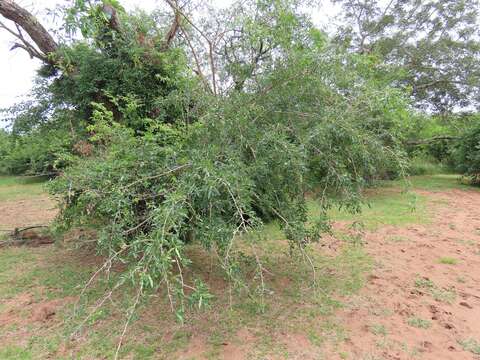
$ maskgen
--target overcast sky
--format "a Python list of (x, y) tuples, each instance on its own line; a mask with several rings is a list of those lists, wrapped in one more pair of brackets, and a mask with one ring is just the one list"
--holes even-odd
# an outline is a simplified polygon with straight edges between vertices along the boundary
[[(35, 71), (40, 65), (40, 61), (35, 59), (31, 59), (26, 52), (20, 49), (9, 51), (13, 43), (13, 37), (3, 29), (0, 29), (0, 108), (6, 108), (21, 100), (22, 96), (28, 93), (32, 86), (32, 81), (35, 75)], [(33, 13), (47, 28), (52, 23), (51, 19), (47, 14), (47, 9), (52, 9), (59, 4), (64, 4), (68, 1), (62, 0), (17, 0), (16, 2)], [(331, 4), (329, 0), (325, 0), (321, 8), (314, 10), (313, 17), (315, 22), (320, 26), (326, 26), (327, 18), (333, 17), (338, 11), (338, 7)], [(139, 7), (147, 11), (155, 8), (160, 0), (143, 0), (139, 1), (131, 0), (120, 0), (121, 4), (128, 9), (133, 9)], [(213, 2), (216, 6), (227, 7), (233, 0), (214, 0)], [(10, 25), (10, 23), (1, 19), (6, 24)]]

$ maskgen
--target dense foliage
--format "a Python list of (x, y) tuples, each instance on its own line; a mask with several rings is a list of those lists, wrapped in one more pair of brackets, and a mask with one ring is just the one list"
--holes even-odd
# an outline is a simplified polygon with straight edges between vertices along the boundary
[(334, 0), (342, 5), (344, 21), (337, 34), (337, 41), (353, 51), (360, 53), (375, 53), (382, 57), (383, 61), (399, 68), (402, 72), (394, 82), (408, 85), (411, 88), (415, 106), (437, 113), (447, 114), (459, 108), (469, 107), (479, 109), (480, 103), (480, 47), (478, 22), (480, 7), (478, 0), (394, 0), (385, 2), (376, 0)]
[[(330, 45), (312, 29), (310, 37), (276, 44), (283, 53), (248, 82), (249, 91), (240, 91), (239, 86), (221, 97), (208, 92), (193, 91), (197, 85), (193, 80), (181, 91), (172, 91), (162, 99), (158, 94), (157, 103), (164, 103), (173, 95), (177, 104), (184, 104), (184, 117), (179, 116), (172, 121), (166, 118), (146, 119), (144, 109), (132, 98), (121, 94), (125, 107), (118, 108), (120, 119), (103, 104), (95, 103), (91, 119), (89, 142), (95, 150), (89, 156), (76, 158), (67, 171), (52, 184), (52, 192), (62, 197), (61, 226), (89, 226), (99, 229), (98, 247), (103, 252), (131, 265), (126, 277), (138, 284), (143, 291), (163, 286), (169, 289), (171, 301), (182, 315), (185, 297), (203, 299), (205, 286), (197, 281), (186, 284), (181, 270), (190, 263), (184, 248), (190, 242), (197, 242), (219, 255), (227, 276), (236, 283), (240, 283), (238, 246), (232, 246), (240, 234), (254, 230), (267, 221), (278, 220), (293, 248), (301, 251), (309, 242), (318, 240), (320, 233), (329, 227), (324, 214), (313, 223), (307, 224), (305, 194), (320, 189), (322, 205), (325, 211), (335, 202), (354, 210), (358, 208), (360, 191), (370, 180), (400, 174), (403, 164), (400, 142), (403, 126), (408, 120), (407, 102), (401, 91), (390, 88), (383, 78), (388, 69), (377, 63), (374, 57), (350, 55)], [(285, 19), (285, 7), (278, 11), (278, 22), (287, 21), (290, 25), (295, 18), (293, 12)], [(110, 101), (117, 104), (117, 98), (112, 96)]]
[[(334, 205), (359, 211), (362, 189), (376, 180), (401, 176), (407, 167), (407, 154), (426, 153), (443, 161), (445, 149), (412, 149), (407, 142), (430, 131), (429, 118), (412, 111), (412, 87), (405, 79), (414, 75), (379, 51), (351, 51), (344, 41), (333, 41), (313, 25), (301, 1), (241, 1), (224, 10), (205, 9), (207, 16), (196, 24), (188, 4), (179, 9), (176, 2), (166, 1), (171, 12), (127, 13), (116, 1), (78, 1), (61, 12), (65, 19), (65, 38), (51, 62), (41, 68), (31, 101), (8, 110), (12, 125), (10, 133), (0, 132), (1, 169), (13, 173), (46, 173), (58, 175), (49, 188), (61, 203), (56, 228), (88, 227), (97, 230), (96, 248), (110, 260), (128, 264), (116, 287), (128, 281), (138, 286), (139, 295), (162, 287), (181, 320), (187, 303), (205, 304), (209, 297), (205, 283), (184, 277), (184, 269), (191, 263), (186, 247), (193, 242), (218, 255), (227, 278), (240, 287), (243, 283), (239, 262), (253, 256), (260, 279), (264, 270), (255, 252), (257, 229), (267, 222), (276, 221), (281, 225), (292, 251), (302, 251), (328, 229), (327, 210)], [(306, 194), (317, 196), (323, 210), (317, 219), (307, 219)], [(434, 101), (430, 93), (422, 101)]]
[(454, 157), (457, 170), (469, 177), (472, 183), (479, 185), (480, 183), (480, 120), (477, 115), (469, 128), (465, 130), (460, 139), (454, 153)]

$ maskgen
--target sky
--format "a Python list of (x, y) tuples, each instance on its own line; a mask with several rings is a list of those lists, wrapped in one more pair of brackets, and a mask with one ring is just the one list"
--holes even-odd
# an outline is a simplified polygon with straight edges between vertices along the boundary
[[(42, 63), (36, 59), (31, 59), (27, 53), (21, 49), (17, 49), (13, 51), (8, 50), (13, 46), (13, 37), (3, 29), (0, 29), (0, 109), (9, 107), (22, 99), (31, 89), (36, 70)], [(37, 17), (44, 26), (48, 28), (52, 23), (51, 16), (48, 15), (48, 9), (53, 9), (56, 5), (68, 3), (66, 0), (16, 0), (17, 3), (28, 10)], [(326, 19), (334, 17), (338, 12), (338, 7), (331, 4), (329, 0), (325, 0), (320, 8), (314, 10), (312, 14), (313, 20), (320, 26), (326, 26), (327, 20)], [(120, 0), (121, 4), (128, 10), (138, 7), (147, 11), (152, 10), (157, 6), (160, 0)], [(232, 0), (213, 0), (214, 6), (225, 7), (232, 3)], [(12, 24), (0, 17), (0, 21), (4, 22), (7, 26)]]

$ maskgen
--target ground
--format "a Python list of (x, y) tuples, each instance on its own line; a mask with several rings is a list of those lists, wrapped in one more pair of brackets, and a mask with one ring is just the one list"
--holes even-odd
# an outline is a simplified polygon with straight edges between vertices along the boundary
[[(160, 294), (151, 297), (143, 306), (129, 328), (118, 357), (128, 359), (369, 359), (474, 359), (480, 356), (480, 212), (480, 191), (460, 183), (455, 175), (412, 178), (410, 187), (398, 182), (387, 183), (366, 193), (370, 203), (361, 214), (354, 215), (332, 210), (334, 232), (309, 251), (316, 270), (314, 278), (310, 266), (299, 259), (288, 255), (287, 246), (275, 225), (267, 226), (264, 234), (268, 239), (259, 251), (266, 273), (267, 295), (256, 299), (229, 292), (229, 287), (207, 253), (196, 247), (188, 249), (194, 261), (191, 272), (203, 276), (215, 297), (209, 310), (188, 312), (184, 325), (177, 322)], [(11, 247), (0, 250), (0, 359), (89, 359), (110, 358), (114, 356), (131, 297), (127, 288), (88, 317), (95, 303), (109, 287), (109, 279), (100, 279), (79, 298), (82, 288), (102, 261), (82, 239), (89, 236), (84, 233), (76, 233), (65, 239), (58, 239), (57, 244), (38, 247)], [(0, 230), (49, 222), (55, 214), (54, 202), (43, 193), (43, 184), (12, 178), (0, 178)], [(313, 216), (318, 210), (313, 198), (309, 204)]]

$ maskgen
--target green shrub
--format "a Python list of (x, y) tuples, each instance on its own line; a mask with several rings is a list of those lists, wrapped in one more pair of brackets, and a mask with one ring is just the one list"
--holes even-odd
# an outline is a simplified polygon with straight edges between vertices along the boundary
[[(183, 275), (184, 268), (191, 263), (185, 252), (187, 244), (195, 242), (219, 255), (226, 275), (235, 284), (242, 283), (243, 275), (239, 273), (242, 248), (234, 245), (240, 234), (252, 233), (265, 222), (278, 220), (293, 250), (301, 251), (328, 229), (327, 209), (336, 203), (356, 211), (361, 203), (360, 192), (378, 173), (378, 169), (402, 171), (403, 157), (395, 137), (384, 133), (396, 128), (392, 113), (403, 104), (401, 95), (382, 86), (376, 88), (370, 83), (370, 92), (390, 95), (390, 103), (375, 102), (375, 96), (364, 96), (361, 90), (347, 99), (329, 86), (330, 79), (325, 79), (324, 70), (333, 63), (331, 58), (316, 58), (302, 52), (277, 66), (276, 70), (264, 76), (265, 86), (278, 82), (282, 86), (271, 86), (268, 93), (236, 93), (221, 99), (206, 95), (202, 101), (210, 105), (195, 117), (202, 119), (188, 126), (180, 121), (174, 124), (150, 124), (141, 135), (127, 125), (116, 122), (112, 113), (99, 103), (94, 106), (90, 141), (95, 148), (93, 156), (77, 159), (51, 186), (52, 193), (62, 199), (58, 227), (85, 226), (98, 228), (98, 249), (104, 254), (129, 265), (123, 279), (133, 281), (143, 292), (165, 287), (181, 318), (185, 303), (205, 303), (208, 299), (205, 285), (197, 279), (187, 283)], [(321, 209), (319, 218), (311, 224), (307, 222), (305, 194), (320, 188)], [(342, 76), (350, 69), (350, 83), (365, 83), (365, 75), (358, 74), (355, 68), (333, 68), (330, 77)], [(372, 108), (371, 125), (357, 117), (351, 102), (353, 98), (355, 106), (363, 109), (367, 104)], [(329, 99), (336, 98), (337, 105), (318, 109), (319, 93)], [(392, 115), (391, 123), (382, 123), (383, 119), (378, 113)], [(307, 74), (305, 79), (292, 77), (299, 72)]]
[(459, 140), (454, 156), (457, 170), (469, 178), (472, 184), (476, 185), (480, 185), (480, 122), (478, 121), (467, 130)]
[[(187, 244), (196, 243), (217, 255), (226, 277), (241, 288), (246, 288), (240, 265), (245, 256), (257, 265), (253, 281), (263, 278), (262, 266), (251, 249), (259, 239), (254, 230), (273, 219), (281, 224), (292, 251), (301, 251), (329, 228), (326, 210), (335, 205), (359, 212), (362, 189), (377, 179), (398, 177), (403, 174), (406, 163), (402, 145), (410, 119), (409, 100), (404, 89), (391, 87), (393, 70), (374, 54), (351, 54), (327, 41), (327, 36), (314, 27), (297, 2), (285, 1), (242, 1), (233, 6), (228, 17), (222, 11), (218, 16), (233, 19), (215, 51), (216, 57), (201, 72), (204, 60), (213, 55), (212, 48), (202, 53), (204, 38), (182, 22), (182, 39), (192, 38), (194, 50), (181, 40), (165, 47), (166, 28), (158, 21), (162, 14), (127, 14), (116, 2), (112, 2), (122, 23), (119, 31), (113, 27), (103, 11), (103, 2), (98, 1), (78, 1), (67, 13), (67, 26), (78, 30), (86, 38), (61, 46), (59, 66), (45, 66), (41, 71), (34, 104), (14, 111), (15, 119), (13, 131), (19, 142), (37, 141), (39, 160), (30, 153), (15, 152), (19, 171), (41, 171), (53, 166), (62, 169), (60, 176), (51, 183), (51, 192), (58, 197), (61, 209), (57, 222), (59, 230), (78, 226), (95, 228), (98, 232), (97, 249), (111, 260), (125, 263), (118, 285), (128, 282), (136, 285), (139, 296), (162, 287), (181, 320), (186, 304), (205, 305), (209, 298), (206, 284), (183, 275), (191, 261), (186, 250)], [(307, 222), (306, 193), (319, 195), (319, 218)], [(74, 147), (81, 140), (91, 151), (78, 153)], [(197, 63), (186, 64), (193, 50), (198, 51)], [(203, 25), (209, 35), (208, 22), (224, 24), (210, 17)]]

